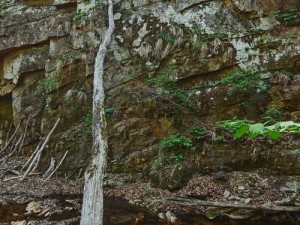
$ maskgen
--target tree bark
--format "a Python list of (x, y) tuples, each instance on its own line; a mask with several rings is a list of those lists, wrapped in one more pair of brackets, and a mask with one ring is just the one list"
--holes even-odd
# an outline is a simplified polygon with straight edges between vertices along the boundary
[(109, 27), (106, 33), (103, 41), (99, 48), (95, 61), (94, 75), (93, 86), (94, 84), (93, 95), (93, 139), (92, 156), (91, 154), (92, 161), (86, 171), (85, 178), (84, 194), (83, 199), (82, 212), (80, 224), (83, 225), (103, 225), (103, 178), (106, 166), (107, 139), (105, 115), (104, 112), (104, 94), (103, 79), (104, 61), (107, 49), (110, 43), (115, 27), (113, 15), (113, 7), (112, 0), (107, 0), (108, 6)]

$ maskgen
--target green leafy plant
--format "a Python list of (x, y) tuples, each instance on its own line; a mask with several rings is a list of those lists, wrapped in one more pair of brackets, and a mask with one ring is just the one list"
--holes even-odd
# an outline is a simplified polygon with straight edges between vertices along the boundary
[(281, 12), (277, 14), (276, 13), (276, 18), (279, 20), (281, 20), (285, 22), (290, 22), (300, 19), (300, 12), (298, 11), (284, 11), (286, 12)]
[(263, 117), (265, 121), (279, 121), (283, 119), (284, 117), (284, 112), (282, 110), (274, 108), (268, 108)]
[(36, 90), (34, 92), (35, 96), (37, 94), (39, 94), (52, 91), (58, 88), (58, 82), (56, 78), (54, 77), (47, 77), (43, 79), (42, 79), (39, 84), (38, 86), (37, 84)]
[(271, 138), (276, 139), (281, 138), (283, 133), (294, 134), (299, 134), (300, 132), (300, 123), (296, 123), (292, 121), (286, 121), (278, 122), (272, 125), (269, 125), (261, 123), (255, 123), (243, 120), (226, 120), (220, 122), (221, 126), (222, 126), (231, 131), (234, 132), (234, 137), (236, 138), (240, 138), (244, 136), (251, 139), (256, 137), (259, 136), (263, 136), (263, 137), (267, 135)]
[(217, 135), (214, 139), (214, 141), (219, 142), (224, 142), (225, 140), (225, 136), (223, 135)]
[(192, 138), (199, 142), (200, 141), (201, 141), (210, 134), (209, 133), (205, 128), (204, 128), (198, 125), (194, 125), (189, 131), (190, 135), (191, 133)]
[(116, 111), (115, 108), (113, 108), (105, 107), (104, 110), (105, 115), (108, 116), (113, 115), (115, 112)]
[(257, 42), (256, 44), (259, 45), (269, 45), (270, 48), (272, 46), (269, 44), (273, 44), (277, 43), (278, 44), (282, 43), (282, 39), (280, 39), (276, 37), (263, 37), (265, 38), (260, 38)]
[(176, 78), (171, 77), (172, 71), (173, 71), (173, 67), (168, 67), (163, 69), (162, 69), (157, 76), (147, 80), (146, 84), (152, 87), (155, 87), (159, 93), (165, 94), (169, 94), (172, 98), (180, 103), (187, 104), (185, 105), (192, 106), (192, 104), (190, 100), (182, 89), (178, 86)]
[(218, 123), (221, 128), (224, 128), (234, 133), (241, 128), (244, 124), (249, 124), (253, 122), (245, 119), (234, 119), (232, 120), (225, 120)]
[(266, 31), (262, 29), (253, 28), (255, 29), (251, 29), (249, 32), (249, 34), (255, 35), (264, 33)]
[(88, 114), (83, 118), (86, 129), (88, 133), (92, 133), (93, 127), (93, 117), (91, 113)]
[(184, 156), (182, 153), (175, 155), (170, 158), (172, 159), (176, 162), (180, 162), (184, 160)]
[(174, 44), (175, 42), (175, 36), (173, 34), (166, 32), (160, 32), (157, 34), (157, 38), (161, 38), (166, 41), (166, 42), (170, 44)]
[(194, 34), (202, 35), (206, 33), (204, 29), (198, 27), (198, 28), (193, 29), (190, 31)]
[(72, 21), (75, 23), (79, 23), (83, 21), (88, 15), (85, 11), (84, 13), (80, 8), (74, 17), (73, 17)]
[(177, 149), (182, 150), (188, 147), (191, 147), (192, 145), (192, 140), (188, 138), (182, 136), (178, 134), (174, 135), (172, 135), (168, 137), (163, 139), (160, 143), (160, 147), (163, 149)]
[(265, 127), (272, 130), (278, 130), (279, 132), (283, 132), (293, 134), (300, 134), (300, 123), (298, 123), (291, 121), (281, 121), (283, 122), (278, 122), (270, 126)]
[(263, 71), (259, 71), (254, 69), (250, 69), (246, 71), (244, 70), (238, 69), (230, 72), (227, 77), (223, 78), (219, 83), (224, 84), (233, 84), (233, 87), (229, 89), (229, 92), (233, 92), (238, 90), (242, 90), (249, 89), (249, 88), (256, 89), (257, 92), (262, 92), (267, 90), (268, 89), (268, 85), (266, 81), (262, 80), (261, 76)]

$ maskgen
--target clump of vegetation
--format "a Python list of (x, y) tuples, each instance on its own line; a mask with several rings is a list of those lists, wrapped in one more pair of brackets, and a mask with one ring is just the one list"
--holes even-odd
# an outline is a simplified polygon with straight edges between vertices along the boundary
[(175, 155), (171, 157), (172, 160), (176, 162), (180, 162), (184, 160), (184, 156), (181, 152), (180, 154)]
[(251, 29), (249, 32), (249, 34), (255, 35), (264, 33), (266, 31), (262, 29), (253, 28), (255, 29)]
[(76, 14), (73, 18), (72, 21), (77, 24), (83, 21), (88, 15), (85, 11), (84, 13), (81, 9), (79, 9)]
[(292, 121), (288, 121), (278, 122), (272, 125), (269, 125), (261, 123), (254, 123), (250, 121), (246, 120), (239, 120), (235, 119), (233, 120), (229, 120), (221, 121), (219, 124), (223, 127), (234, 133), (234, 137), (236, 138), (240, 138), (244, 136), (250, 139), (260, 136), (263, 137), (269, 136), (270, 138), (277, 139), (281, 138), (283, 133), (294, 134), (299, 134), (300, 132), (300, 123), (296, 123)]
[(205, 45), (214, 40), (218, 38), (218, 39), (222, 39), (227, 38), (227, 34), (216, 31), (213, 33), (209, 33), (211, 34), (206, 33), (205, 30), (204, 30), (200, 28), (195, 28), (197, 29), (190, 30), (191, 39), (190, 41), (191, 45), (195, 48), (200, 48), (204, 45)]
[(37, 94), (45, 93), (46, 92), (50, 92), (58, 88), (58, 82), (56, 78), (54, 77), (47, 77), (43, 79), (42, 79), (38, 85), (37, 86), (35, 91), (34, 92), (35, 96)]
[(193, 140), (197, 141), (195, 142), (200, 142), (204, 140), (209, 134), (209, 132), (204, 128), (198, 125), (194, 125), (189, 131), (190, 134)]
[(93, 117), (91, 113), (90, 113), (86, 115), (83, 119), (86, 129), (88, 133), (92, 133), (93, 129)]
[(171, 135), (161, 140), (160, 145), (160, 149), (171, 154), (165, 159), (164, 157), (164, 162), (168, 162), (171, 158), (171, 162), (180, 162), (184, 160), (184, 151), (190, 150), (191, 147), (199, 147), (202, 143), (203, 145), (203, 141), (208, 135), (209, 137), (209, 132), (204, 128), (197, 124), (191, 128), (185, 131), (183, 135), (177, 134)]
[(197, 41), (195, 42), (191, 42), (193, 48), (198, 49), (199, 49), (206, 44), (208, 43), (204, 41)]
[(267, 90), (268, 89), (268, 85), (266, 81), (261, 79), (262, 71), (255, 70), (251, 70), (251, 69), (246, 71), (244, 70), (238, 69), (229, 73), (227, 77), (223, 78), (219, 83), (224, 84), (233, 84), (234, 86), (228, 90), (231, 92), (231, 93), (238, 90), (242, 90), (249, 89), (249, 88), (256, 89), (257, 92), (263, 92)]
[(71, 61), (75, 59), (76, 55), (74, 52), (70, 52), (68, 51), (64, 53), (59, 55), (58, 58), (58, 60), (63, 61)]
[(248, 124), (253, 123), (253, 122), (246, 119), (234, 119), (230, 120), (227, 120), (221, 121), (218, 123), (220, 127), (228, 130), (231, 132), (235, 133), (238, 130), (245, 124)]
[(296, 153), (299, 157), (300, 153), (300, 149), (297, 149), (293, 151)]
[(277, 14), (276, 13), (276, 18), (279, 20), (286, 22), (290, 22), (300, 19), (300, 12), (295, 10), (296, 11), (289, 11), (281, 12)]
[(116, 110), (115, 108), (105, 107), (104, 110), (104, 112), (106, 116), (110, 116), (114, 114)]
[(157, 34), (157, 38), (161, 38), (162, 39), (168, 43), (170, 44), (174, 44), (175, 42), (175, 36), (172, 34), (168, 32), (160, 32)]
[(190, 100), (182, 89), (178, 86), (177, 81), (177, 79), (171, 76), (173, 69), (173, 67), (169, 67), (162, 69), (156, 77), (146, 80), (146, 84), (157, 89), (159, 93), (164, 94), (168, 94), (175, 100), (182, 104), (186, 105), (191, 106), (192, 104)]
[(191, 147), (192, 145), (192, 140), (188, 138), (182, 136), (178, 134), (177, 134), (164, 138), (160, 143), (160, 147), (163, 149), (173, 149), (178, 150), (176, 149), (182, 150), (188, 147)]
[(269, 108), (265, 113), (263, 118), (264, 118), (265, 121), (279, 121), (284, 119), (284, 112), (282, 110), (274, 108)]
[[(274, 44), (276, 44), (274, 43), (280, 44), (282, 43), (282, 39), (280, 39), (276, 37), (268, 36), (269, 37), (260, 38), (257, 42), (256, 44), (259, 45)], [(271, 47), (270, 45), (268, 46)]]
[[(176, 134), (165, 138), (160, 142), (160, 146), (162, 150), (173, 150), (178, 151), (176, 150), (182, 151), (189, 147), (193, 146), (192, 141), (190, 138), (187, 138), (178, 134)], [(178, 162), (182, 161), (184, 160), (184, 156), (182, 152), (178, 154), (173, 155), (170, 157), (173, 161)]]

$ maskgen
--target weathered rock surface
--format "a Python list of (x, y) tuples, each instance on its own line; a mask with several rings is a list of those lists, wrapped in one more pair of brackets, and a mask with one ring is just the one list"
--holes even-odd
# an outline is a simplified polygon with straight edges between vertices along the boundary
[[(202, 0), (164, 1), (145, 0), (141, 1), (115, 1), (115, 19), (117, 27), (112, 45), (106, 59), (105, 72), (105, 86), (107, 98), (107, 114), (109, 133), (109, 172), (148, 173), (159, 154), (159, 143), (163, 138), (176, 133), (185, 134), (189, 128), (198, 123), (202, 124), (213, 132), (215, 122), (236, 116), (259, 121), (269, 107), (283, 111), (286, 119), (299, 120), (300, 104), (299, 90), (300, 62), (299, 15), (300, 3), (296, 0), (280, 0), (206, 1)], [(4, 141), (11, 121), (16, 126), (21, 122), (23, 130), (29, 117), (27, 149), (33, 149), (37, 144), (41, 136), (45, 136), (52, 127), (57, 117), (61, 117), (62, 121), (55, 136), (42, 160), (43, 168), (47, 167), (50, 156), (61, 157), (67, 149), (69, 153), (62, 170), (69, 176), (76, 176), (82, 172), (88, 162), (91, 145), (90, 129), (91, 119), (92, 78), (94, 57), (105, 29), (105, 7), (95, 6), (95, 0), (85, 1), (61, 0), (35, 1), (31, 0), (11, 1), (3, 0), (0, 4), (0, 144)], [(212, 138), (206, 140), (204, 145), (194, 146), (184, 160), (189, 159), (193, 168), (204, 170), (213, 170), (221, 167), (230, 168), (270, 166), (283, 172), (300, 174), (297, 150), (300, 142), (296, 140), (271, 143), (261, 142), (257, 145), (246, 144), (241, 141), (234, 144), (224, 141), (214, 142)], [(249, 78), (251, 88), (232, 91), (232, 85), (219, 82), (241, 68)], [(160, 83), (164, 79), (175, 80), (176, 85), (165, 88)], [(259, 78), (251, 79), (251, 75)]]

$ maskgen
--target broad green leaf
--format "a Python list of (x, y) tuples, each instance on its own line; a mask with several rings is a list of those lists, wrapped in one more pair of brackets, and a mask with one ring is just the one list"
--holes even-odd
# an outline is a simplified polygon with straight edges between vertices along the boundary
[(282, 137), (282, 134), (280, 132), (272, 130), (267, 130), (267, 132), (270, 137), (274, 139), (278, 139)]
[(280, 126), (280, 122), (279, 122), (277, 123), (276, 123), (271, 126), (267, 126), (266, 128), (270, 130), (279, 130)]
[(290, 127), (286, 130), (288, 133), (299, 134), (300, 133), (300, 129), (297, 127)]
[(290, 126), (292, 127), (288, 127), (287, 130), (290, 131), (294, 131), (299, 130), (299, 127), (295, 126)]
[(258, 133), (249, 133), (248, 138), (252, 139), (258, 136), (260, 134)]
[(275, 130), (279, 129), (274, 126), (276, 125), (273, 125), (269, 126), (264, 127), (269, 130)]
[(224, 127), (225, 128), (232, 132), (234, 132), (234, 136), (235, 138), (239, 138), (245, 135), (249, 138), (254, 138), (258, 136), (265, 136), (265, 134), (272, 138), (277, 139), (282, 137), (282, 132), (288, 133), (291, 134), (300, 134), (300, 123), (296, 123), (292, 121), (286, 121), (278, 122), (272, 125), (267, 126), (265, 125), (270, 123), (270, 121), (267, 122), (263, 124), (264, 123), (255, 123), (254, 125), (252, 121), (244, 120), (239, 120), (235, 119), (233, 120), (229, 120), (223, 121)]
[(234, 135), (235, 138), (239, 138), (243, 136), (249, 129), (249, 125), (248, 124), (244, 124), (241, 128), (236, 131)]
[(257, 124), (253, 124), (249, 126), (249, 130), (250, 134), (254, 133), (256, 134), (260, 134), (264, 133), (264, 129), (265, 129), (264, 125), (261, 123), (255, 123)]
[(283, 122), (279, 122), (279, 126), (284, 129), (285, 129), (291, 126), (295, 125), (296, 124), (292, 121), (285, 121)]

